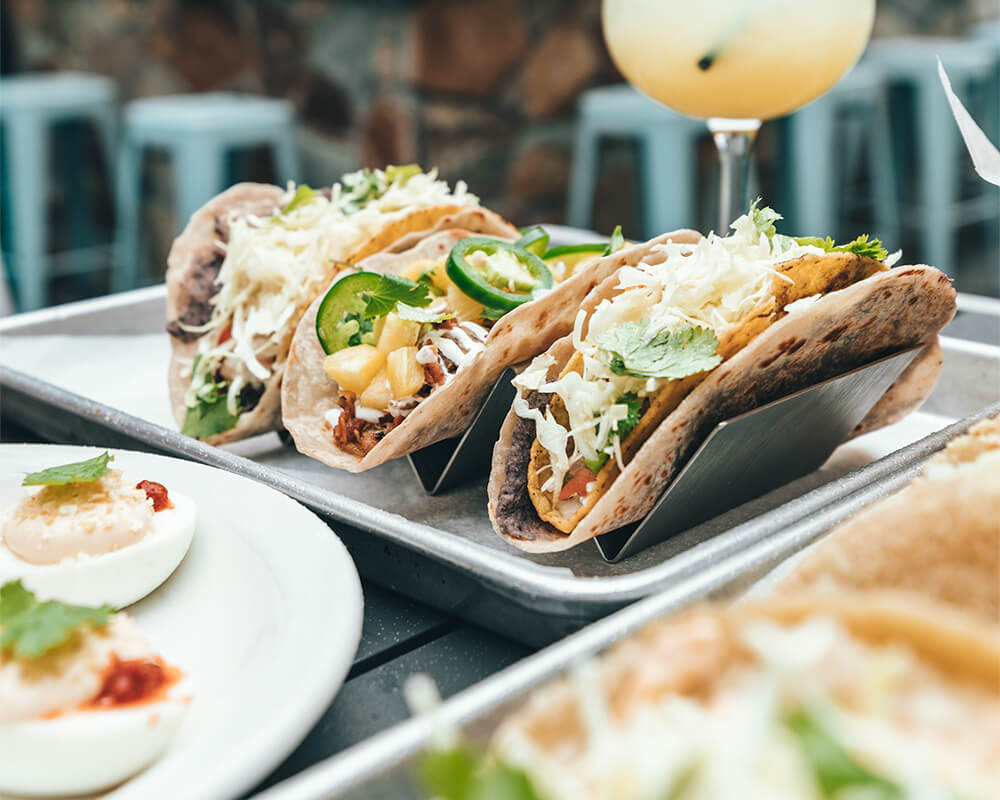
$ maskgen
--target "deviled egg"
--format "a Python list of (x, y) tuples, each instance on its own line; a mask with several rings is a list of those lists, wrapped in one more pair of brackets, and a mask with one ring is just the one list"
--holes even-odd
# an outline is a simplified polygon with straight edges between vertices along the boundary
[(44, 598), (85, 605), (107, 604), (120, 609), (146, 596), (167, 579), (183, 559), (193, 538), (196, 512), (193, 501), (153, 481), (130, 478), (108, 466), (114, 457), (106, 453), (86, 461), (62, 465), (27, 475), (22, 485), (32, 487), (16, 506), (7, 510), (0, 524), (0, 583), (20, 578), (26, 587)]
[(41, 602), (17, 580), (0, 588), (0, 795), (45, 796), (93, 792), (113, 786), (136, 774), (159, 757), (178, 728), (188, 701), (181, 671), (165, 662), (135, 629), (125, 613), (114, 613), (110, 606), (94, 608), (68, 605), (54, 600)]

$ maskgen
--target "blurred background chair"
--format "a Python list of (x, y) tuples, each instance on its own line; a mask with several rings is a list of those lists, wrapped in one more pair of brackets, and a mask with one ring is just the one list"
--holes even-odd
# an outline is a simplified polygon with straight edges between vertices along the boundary
[(884, 75), (881, 71), (865, 63), (857, 65), (827, 93), (789, 117), (786, 148), (791, 179), (784, 206), (789, 229), (804, 236), (827, 232), (838, 239), (837, 223), (844, 218), (846, 209), (857, 202), (847, 178), (860, 158), (864, 162), (868, 194), (866, 211), (874, 221), (873, 235), (894, 249), (900, 241), (898, 199)]
[(591, 228), (594, 194), (600, 169), (599, 144), (603, 137), (633, 138), (639, 145), (639, 169), (644, 237), (649, 237), (671, 229), (698, 226), (697, 199), (695, 192), (698, 140), (707, 135), (704, 123), (678, 114), (651, 100), (630, 86), (620, 85), (587, 90), (579, 99), (568, 198), (567, 222), (572, 226)]
[[(963, 199), (960, 181), (963, 163), (968, 157), (938, 77), (937, 56), (942, 60), (955, 91), (966, 104), (976, 89), (989, 85), (997, 64), (997, 51), (991, 41), (969, 38), (964, 40), (899, 37), (872, 42), (865, 54), (863, 64), (883, 71), (892, 88), (906, 90), (912, 102), (895, 105), (891, 116), (893, 140), (902, 145), (895, 149), (896, 159), (905, 158), (907, 152), (913, 153), (920, 168), (916, 170), (913, 202), (907, 203), (909, 192), (904, 193), (902, 220), (917, 230), (923, 259), (953, 276), (958, 269), (956, 232), (965, 225), (995, 218), (997, 213), (996, 190), (984, 182), (976, 182), (973, 196)], [(984, 110), (969, 104), (974, 116), (981, 117)]]
[[(87, 218), (92, 200), (82, 190), (84, 165), (81, 146), (72, 151), (57, 175), (51, 167), (49, 157), (50, 144), (55, 140), (72, 143), (72, 137), (54, 135), (55, 127), (68, 121), (87, 123), (95, 129), (103, 155), (105, 175), (110, 185), (117, 125), (114, 82), (104, 77), (76, 72), (55, 72), (4, 77), (0, 83), (0, 122), (4, 135), (3, 164), (5, 196), (4, 203), (9, 233), (4, 243), (14, 295), (20, 311), (35, 309), (48, 304), (50, 278), (105, 269), (110, 262), (107, 246), (80, 247), (56, 253), (50, 252), (47, 218), (49, 190), (53, 183), (61, 183), (70, 200), (66, 205), (67, 220), (77, 231), (93, 227)], [(72, 236), (70, 242), (79, 245), (82, 237)]]
[(141, 227), (143, 156), (148, 148), (160, 148), (166, 151), (171, 161), (174, 180), (174, 229), (179, 232), (199, 207), (231, 183), (226, 167), (230, 151), (263, 145), (271, 149), (275, 166), (276, 182), (282, 185), (299, 177), (299, 163), (295, 144), (293, 107), (288, 101), (227, 93), (205, 93), (161, 96), (133, 101), (125, 106), (122, 139), (119, 151), (116, 207), (118, 252), (114, 291), (132, 288), (141, 282), (141, 268), (146, 260)]

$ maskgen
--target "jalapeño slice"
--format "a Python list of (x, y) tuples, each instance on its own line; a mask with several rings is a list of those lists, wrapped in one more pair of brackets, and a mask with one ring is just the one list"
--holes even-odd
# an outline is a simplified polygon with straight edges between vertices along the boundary
[(318, 339), (326, 354), (331, 354), (350, 345), (353, 338), (363, 336), (364, 312), (368, 305), (362, 293), (375, 291), (382, 283), (382, 276), (376, 273), (360, 272), (342, 278), (333, 284), (321, 302), (316, 316), (316, 331)]
[(514, 244), (540, 257), (545, 253), (548, 247), (550, 239), (549, 235), (541, 226), (533, 226), (533, 227), (521, 229), (521, 236)]
[[(533, 299), (533, 292), (539, 289), (550, 289), (553, 284), (552, 276), (547, 266), (537, 255), (509, 242), (479, 237), (469, 237), (458, 242), (451, 250), (446, 265), (447, 277), (467, 296), (490, 309), (509, 311), (518, 306)], [(523, 273), (513, 278), (491, 270), (488, 262), (482, 266), (470, 264), (467, 258), (474, 252), (484, 252), (488, 258), (502, 251), (513, 255)], [(511, 288), (520, 290), (511, 292)]]

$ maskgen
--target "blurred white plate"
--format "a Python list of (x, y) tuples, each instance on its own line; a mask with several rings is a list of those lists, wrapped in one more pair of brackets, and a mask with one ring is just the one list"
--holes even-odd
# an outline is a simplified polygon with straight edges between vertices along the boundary
[[(165, 754), (145, 771), (103, 796), (117, 800), (169, 797), (216, 800), (241, 794), (259, 782), (297, 746), (332, 700), (351, 666), (360, 639), (363, 605), (360, 581), (346, 549), (325, 523), (308, 510), (273, 489), (211, 467), (157, 455), (115, 450), (113, 466), (137, 478), (157, 481), (196, 500), (198, 519), (192, 547), (172, 577), (151, 595), (127, 609), (157, 651), (189, 676), (193, 699), (181, 728)], [(1, 445), (0, 450), (0, 507), (6, 508), (18, 501), (23, 473), (93, 457), (102, 449), (51, 445)]]

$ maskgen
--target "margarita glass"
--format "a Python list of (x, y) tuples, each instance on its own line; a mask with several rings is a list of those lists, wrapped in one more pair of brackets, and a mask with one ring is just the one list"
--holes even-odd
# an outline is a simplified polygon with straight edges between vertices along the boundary
[(603, 0), (603, 32), (614, 62), (629, 81), (645, 94), (680, 113), (706, 119), (721, 158), (720, 236), (747, 207), (747, 178), (751, 146), (762, 121), (789, 113), (828, 91), (858, 59), (869, 39), (874, 19), (875, 0)]

